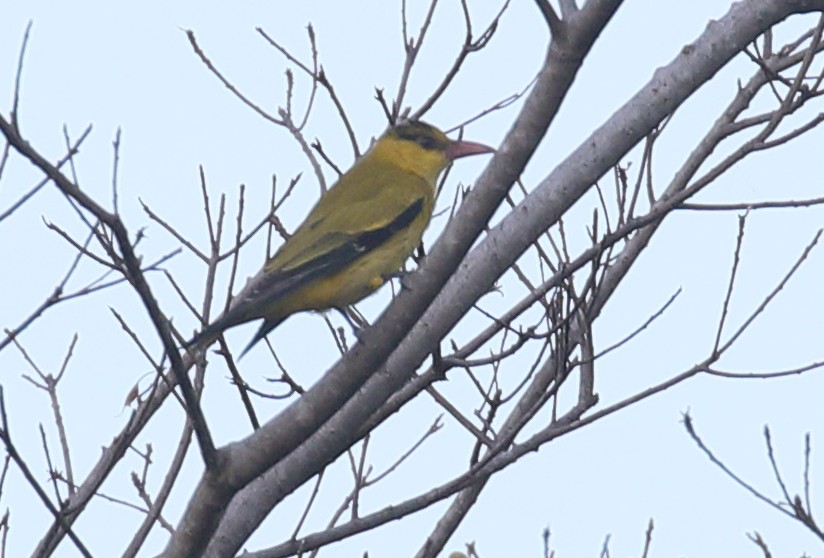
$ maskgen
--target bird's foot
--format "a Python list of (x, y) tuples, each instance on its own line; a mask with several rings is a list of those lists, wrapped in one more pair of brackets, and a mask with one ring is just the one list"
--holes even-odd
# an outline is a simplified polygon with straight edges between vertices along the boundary
[(402, 270), (398, 270), (398, 271), (384, 275), (383, 278), (385, 281), (389, 281), (392, 279), (398, 279), (402, 289), (405, 290), (411, 290), (408, 282), (408, 278), (413, 273), (410, 271)]
[(371, 325), (352, 307), (347, 307), (345, 308), (335, 308), (344, 318), (350, 326), (354, 336), (359, 342), (362, 341), (362, 334), (365, 328)]

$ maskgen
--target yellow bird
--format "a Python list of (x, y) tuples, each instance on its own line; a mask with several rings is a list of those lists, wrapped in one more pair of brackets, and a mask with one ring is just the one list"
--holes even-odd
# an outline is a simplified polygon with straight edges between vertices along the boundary
[(210, 345), (226, 328), (260, 318), (264, 321), (242, 355), (289, 316), (300, 311), (338, 309), (345, 315), (344, 308), (364, 298), (376, 290), (399, 269), (419, 244), (433, 213), (438, 175), (454, 160), (464, 156), (493, 152), (492, 148), (478, 143), (452, 140), (435, 127), (419, 121), (409, 121), (390, 128), (319, 200), (304, 221), (266, 264), (243, 296), (235, 299), (227, 312), (188, 342), (189, 347)]

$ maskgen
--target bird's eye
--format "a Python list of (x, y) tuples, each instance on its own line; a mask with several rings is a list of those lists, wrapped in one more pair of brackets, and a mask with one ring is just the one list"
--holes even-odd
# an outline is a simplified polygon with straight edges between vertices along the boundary
[(423, 148), (429, 150), (435, 149), (437, 143), (435, 139), (429, 136), (418, 136), (415, 141)]

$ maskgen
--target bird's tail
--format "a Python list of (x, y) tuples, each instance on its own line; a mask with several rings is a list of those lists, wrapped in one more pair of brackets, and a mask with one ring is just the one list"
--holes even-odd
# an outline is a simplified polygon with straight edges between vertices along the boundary
[[(265, 319), (259, 329), (251, 341), (240, 355), (242, 356), (256, 343), (266, 336), (266, 334), (283, 321), (286, 316), (277, 316), (275, 311), (271, 308), (272, 304), (267, 301), (275, 297), (283, 296), (286, 291), (263, 292), (261, 297), (261, 289), (267, 287), (265, 268), (254, 277), (247, 281), (247, 285), (234, 297), (230, 306), (226, 312), (194, 336), (184, 347), (189, 350), (203, 350), (215, 341), (226, 329), (264, 316), (264, 310), (268, 309), (270, 314), (276, 314)], [(289, 284), (290, 291), (297, 287), (300, 283), (294, 282)], [(261, 309), (261, 298), (265, 301)]]
[(183, 347), (191, 351), (205, 349), (210, 345), (227, 329), (240, 323), (245, 320), (240, 319), (230, 311), (219, 317), (212, 323), (203, 328), (200, 332), (194, 335)]
[(189, 341), (184, 344), (184, 349), (193, 350), (207, 347), (216, 340), (225, 328), (218, 320), (212, 324), (208, 325), (203, 329), (192, 337)]
[[(205, 349), (215, 341), (227, 328), (237, 325), (246, 320), (232, 319), (232, 315), (228, 315), (219, 318), (213, 323), (208, 325), (201, 331), (195, 335), (185, 344), (184, 348), (191, 351), (201, 350)], [(273, 329), (285, 319), (281, 317), (273, 320), (265, 319), (256, 333), (249, 343), (244, 349), (238, 358), (242, 358), (254, 345), (262, 339)]]
[(242, 358), (254, 345), (265, 337), (269, 332), (280, 324), (285, 318), (281, 317), (273, 320), (265, 319), (264, 320), (256, 333), (241, 353), (238, 359)]

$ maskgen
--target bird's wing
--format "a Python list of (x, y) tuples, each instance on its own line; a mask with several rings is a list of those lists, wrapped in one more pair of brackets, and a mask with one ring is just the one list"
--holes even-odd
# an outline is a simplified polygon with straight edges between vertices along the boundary
[[(410, 226), (423, 209), (424, 201), (422, 197), (385, 225), (355, 234), (336, 232), (328, 233), (320, 237), (306, 251), (314, 256), (288, 267), (271, 270), (266, 269), (260, 278), (250, 286), (250, 290), (241, 298), (235, 300), (229, 312), (217, 323), (210, 326), (190, 343), (190, 345), (202, 338), (206, 339), (231, 325), (257, 316), (255, 314), (296, 289), (307, 284), (316, 279), (333, 275), (343, 269), (358, 258), (381, 245), (398, 232)], [(245, 354), (256, 343), (283, 320), (285, 316), (272, 316), (264, 315), (265, 320), (253, 338), (241, 354)]]
[(377, 248), (397, 233), (407, 228), (420, 215), (425, 201), (421, 198), (414, 202), (390, 221), (373, 228), (354, 233), (332, 232), (325, 234), (312, 243), (301, 256), (289, 261), (287, 265), (270, 270), (268, 265), (265, 274), (265, 279), (259, 283), (259, 288), (253, 290), (250, 297), (258, 301), (272, 301), (317, 278), (332, 275), (340, 271), (360, 257)]
[(365, 166), (356, 164), (339, 183), (325, 194), (292, 236), (266, 264), (260, 275), (233, 302), (229, 311), (189, 343), (209, 339), (227, 327), (262, 316), (260, 312), (273, 302), (313, 280), (339, 272), (358, 258), (380, 246), (394, 235), (410, 226), (433, 201), (434, 187), (416, 175), (407, 175), (396, 168), (377, 165)]
[(424, 209), (428, 198), (434, 197), (434, 188), (417, 175), (407, 174), (393, 167), (371, 165), (367, 168), (356, 165), (344, 177), (341, 182), (327, 192), (321, 199), (294, 234), (265, 266), (267, 273), (279, 273), (302, 267), (317, 260), (322, 262), (330, 260), (343, 262), (341, 268), (363, 253), (380, 245), (394, 234), (409, 226)]

